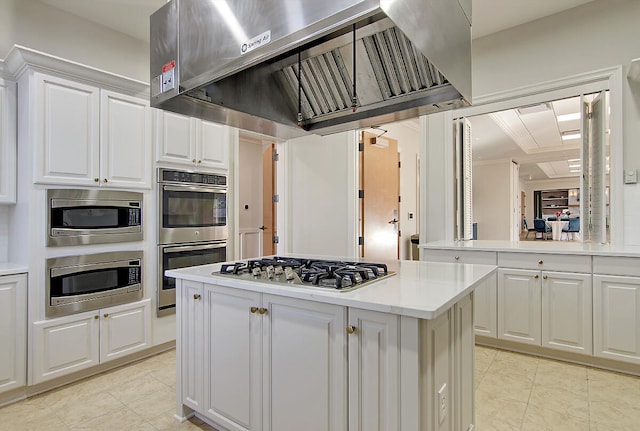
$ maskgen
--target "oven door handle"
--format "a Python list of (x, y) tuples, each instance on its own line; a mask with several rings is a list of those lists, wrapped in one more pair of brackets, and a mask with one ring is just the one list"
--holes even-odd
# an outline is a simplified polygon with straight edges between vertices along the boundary
[(192, 186), (188, 185), (184, 186), (170, 185), (163, 185), (162, 190), (165, 191), (175, 191), (179, 192), (186, 191), (193, 191), (205, 193), (227, 193), (227, 189), (223, 187), (207, 186)]
[(140, 259), (131, 259), (131, 260), (111, 262), (99, 263), (82, 265), (77, 265), (65, 267), (54, 267), (50, 269), (50, 273), (51, 277), (55, 277), (77, 273), (79, 273), (96, 270), (120, 268), (125, 267), (140, 267)]
[(226, 241), (220, 241), (222, 242), (217, 242), (213, 244), (199, 245), (192, 246), (188, 245), (184, 246), (171, 246), (163, 248), (163, 252), (174, 252), (191, 251), (206, 250), (210, 249), (223, 248), (227, 245)]
[(56, 198), (51, 200), (51, 208), (80, 207), (107, 207), (130, 208), (140, 209), (141, 205), (140, 202), (134, 201), (108, 200), (92, 200), (82, 199), (78, 200), (66, 199), (60, 199)]

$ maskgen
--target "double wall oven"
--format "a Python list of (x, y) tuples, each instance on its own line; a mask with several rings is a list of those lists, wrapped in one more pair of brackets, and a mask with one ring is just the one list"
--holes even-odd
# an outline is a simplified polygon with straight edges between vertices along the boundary
[(227, 216), (227, 177), (223, 175), (159, 168), (158, 173), (158, 281), (157, 316), (175, 313), (175, 279), (163, 275), (166, 270), (225, 261), (228, 235)]

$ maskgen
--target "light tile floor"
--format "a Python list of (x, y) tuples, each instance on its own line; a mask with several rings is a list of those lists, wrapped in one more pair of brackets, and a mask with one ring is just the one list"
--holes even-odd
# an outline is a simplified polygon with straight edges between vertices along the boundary
[[(478, 346), (476, 350), (476, 431), (636, 431), (640, 430), (640, 378), (576, 365)], [(94, 431), (215, 430), (197, 419), (180, 424), (173, 420), (175, 404), (175, 351), (170, 351), (150, 358), (25, 400), (0, 409), (0, 430)]]

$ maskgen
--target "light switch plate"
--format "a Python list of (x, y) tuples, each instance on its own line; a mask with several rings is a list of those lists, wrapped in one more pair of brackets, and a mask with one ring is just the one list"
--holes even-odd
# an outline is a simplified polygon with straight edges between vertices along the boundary
[(624, 183), (627, 184), (636, 184), (637, 182), (637, 170), (635, 169), (626, 169), (624, 175)]

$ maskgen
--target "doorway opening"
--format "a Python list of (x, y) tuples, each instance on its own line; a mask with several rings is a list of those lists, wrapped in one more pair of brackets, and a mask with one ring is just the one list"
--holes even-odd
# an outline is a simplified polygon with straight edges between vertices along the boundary
[(274, 140), (268, 137), (241, 131), (239, 136), (238, 163), (238, 212), (238, 246), (240, 259), (246, 259), (276, 254), (276, 245), (278, 241), (278, 237), (276, 229), (278, 197), (276, 193), (276, 178), (278, 157)]

